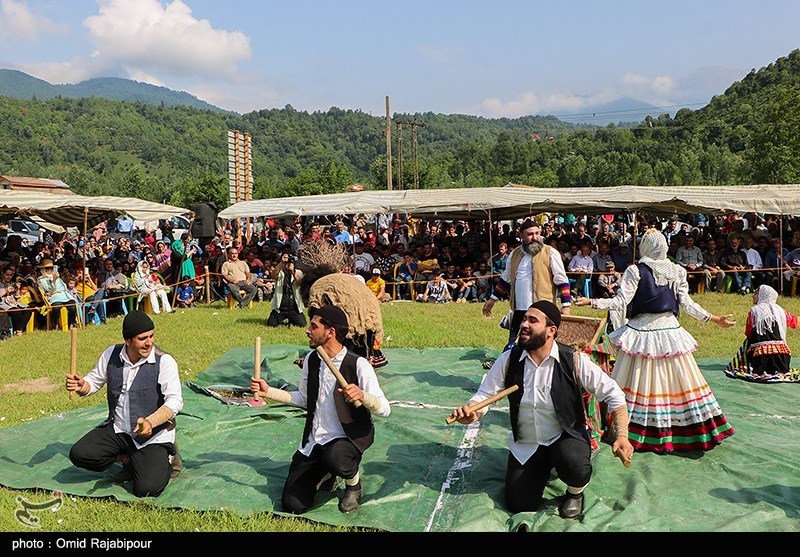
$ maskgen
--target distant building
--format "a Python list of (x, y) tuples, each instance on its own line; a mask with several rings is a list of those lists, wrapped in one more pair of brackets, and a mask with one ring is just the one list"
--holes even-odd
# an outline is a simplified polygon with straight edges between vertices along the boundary
[(71, 187), (59, 179), (53, 179), (29, 177), (11, 176), (0, 175), (0, 190), (10, 190), (47, 193), (72, 194)]

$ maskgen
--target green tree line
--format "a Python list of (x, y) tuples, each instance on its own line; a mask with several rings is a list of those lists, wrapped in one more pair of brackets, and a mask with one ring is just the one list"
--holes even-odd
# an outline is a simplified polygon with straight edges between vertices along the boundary
[[(354, 110), (332, 109), (310, 113), (291, 108), (261, 110), (242, 115), (187, 107), (168, 107), (98, 98), (26, 100), (0, 96), (0, 174), (60, 178), (80, 194), (130, 196), (187, 207), (194, 202), (212, 202), (220, 209), (228, 206), (227, 131), (233, 129), (251, 134), (253, 149), (254, 198), (263, 198), (341, 192), (351, 183), (360, 182), (368, 189), (387, 188), (385, 119)], [(719, 185), (754, 183), (800, 183), (800, 51), (796, 50), (766, 67), (754, 70), (700, 110), (681, 109), (673, 117), (664, 113), (632, 125), (595, 128), (562, 122), (554, 117), (531, 116), (513, 119), (425, 113), (393, 115), (393, 121), (416, 122), (416, 157), (410, 128), (392, 126), (395, 187), (413, 188), (416, 172), (420, 189), (496, 186), (511, 182), (541, 187)], [(402, 180), (398, 174), (398, 145), (402, 137)]]

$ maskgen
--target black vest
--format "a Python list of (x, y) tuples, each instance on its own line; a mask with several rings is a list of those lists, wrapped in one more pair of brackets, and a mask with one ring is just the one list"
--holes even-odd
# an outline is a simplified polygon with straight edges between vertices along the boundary
[[(130, 387), (128, 396), (131, 431), (135, 431), (138, 417), (148, 417), (164, 404), (164, 397), (158, 379), (161, 356), (165, 353), (154, 347), (156, 362), (152, 363), (146, 362), (141, 365)], [(109, 414), (103, 425), (113, 422), (115, 409), (122, 390), (123, 382), (123, 363), (120, 355), (125, 346), (123, 343), (115, 346), (107, 366), (107, 395)], [(141, 444), (153, 437), (134, 436), (134, 440)], [(153, 435), (167, 427), (169, 422), (153, 428)]]
[[(352, 404), (346, 402), (343, 394), (338, 392), (338, 382), (333, 397), (338, 417), (347, 437), (351, 440), (358, 450), (362, 453), (374, 442), (374, 428), (369, 410), (363, 404), (357, 408)], [(311, 431), (320, 385), (321, 359), (315, 350), (309, 354), (308, 367), (307, 400), (307, 415), (303, 436), (302, 447), (307, 444)], [(358, 385), (356, 363), (359, 356), (348, 349), (339, 370), (347, 382)]]
[(640, 277), (635, 295), (628, 306), (626, 314), (629, 319), (643, 313), (660, 313), (671, 312), (677, 317), (679, 314), (679, 304), (674, 290), (668, 285), (657, 286), (652, 271), (649, 266), (639, 262), (637, 265)]
[[(576, 439), (582, 439), (589, 443), (589, 435), (587, 429), (582, 394), (577, 386), (574, 362), (575, 350), (567, 345), (556, 343), (559, 351), (559, 361), (554, 361), (551, 390), (551, 395), (557, 419), (563, 430)], [(514, 440), (518, 441), (518, 419), (520, 403), (524, 392), (523, 382), (525, 359), (520, 359), (524, 349), (516, 344), (510, 352), (505, 375), (505, 389), (517, 384), (518, 390), (509, 395), (510, 419)]]

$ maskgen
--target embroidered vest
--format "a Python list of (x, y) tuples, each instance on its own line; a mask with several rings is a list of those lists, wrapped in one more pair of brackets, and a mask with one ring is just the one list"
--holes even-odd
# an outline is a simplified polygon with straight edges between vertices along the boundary
[[(535, 256), (532, 257), (532, 279), (533, 301), (547, 300), (557, 304), (557, 291), (553, 280), (553, 276), (551, 268), (551, 247), (545, 244), (540, 252)], [(517, 247), (512, 252), (508, 260), (510, 284), (509, 293), (510, 306), (512, 310), (516, 310), (515, 301), (515, 296), (516, 274), (521, 260), (524, 255), (524, 251), (521, 247)]]
[(667, 285), (657, 286), (651, 268), (641, 262), (637, 264), (640, 277), (635, 295), (629, 304), (627, 310), (627, 317), (631, 318), (643, 313), (659, 313), (672, 312), (675, 316), (679, 316), (679, 305), (676, 294), (671, 287)]

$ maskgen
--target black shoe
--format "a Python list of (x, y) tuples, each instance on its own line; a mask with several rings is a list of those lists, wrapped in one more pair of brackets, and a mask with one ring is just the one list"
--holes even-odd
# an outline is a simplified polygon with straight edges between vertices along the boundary
[(584, 497), (583, 493), (576, 495), (567, 492), (564, 497), (564, 499), (560, 505), (558, 510), (561, 517), (567, 519), (573, 519), (579, 517), (583, 510)]
[(318, 491), (325, 492), (336, 492), (338, 489), (338, 485), (337, 476), (333, 475), (321, 482), (318, 486)]
[(113, 480), (117, 483), (123, 483), (134, 479), (134, 472), (133, 467), (129, 462), (122, 465), (122, 469)]
[(179, 453), (176, 452), (171, 462), (172, 470), (170, 474), (170, 478), (176, 478), (181, 472), (183, 467), (182, 464), (182, 460)]
[(338, 505), (339, 510), (343, 513), (349, 513), (354, 511), (359, 507), (362, 491), (360, 482), (353, 486), (346, 486), (345, 493)]

